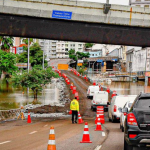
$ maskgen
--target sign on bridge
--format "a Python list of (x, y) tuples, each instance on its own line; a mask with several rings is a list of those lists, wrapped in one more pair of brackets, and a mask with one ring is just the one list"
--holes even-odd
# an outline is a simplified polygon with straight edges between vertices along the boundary
[(72, 12), (64, 11), (53, 10), (52, 14), (52, 18), (65, 19), (71, 19), (72, 17)]

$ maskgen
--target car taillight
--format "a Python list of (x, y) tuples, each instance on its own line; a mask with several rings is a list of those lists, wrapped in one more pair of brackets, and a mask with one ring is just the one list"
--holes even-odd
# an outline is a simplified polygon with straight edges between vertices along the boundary
[(126, 115), (128, 114), (124, 112), (125, 113), (123, 113), (125, 117)]
[(118, 111), (117, 110), (117, 106), (115, 104), (114, 106), (114, 112)]
[(127, 123), (130, 125), (137, 126), (137, 121), (133, 113), (129, 113), (127, 116)]
[(138, 134), (129, 134), (129, 138), (135, 138), (137, 135)]

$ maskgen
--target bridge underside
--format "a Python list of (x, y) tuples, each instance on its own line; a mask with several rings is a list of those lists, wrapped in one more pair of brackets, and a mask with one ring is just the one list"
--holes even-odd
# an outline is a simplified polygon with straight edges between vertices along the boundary
[(0, 35), (5, 35), (21, 37), (30, 37), (42, 39), (60, 40), (75, 41), (86, 42), (101, 43), (105, 44), (124, 45), (136, 46), (149, 47), (150, 45), (150, 29), (146, 28), (122, 26), (111, 25), (82, 22), (76, 22), (69, 20), (48, 19), (44, 18), (39, 18), (22, 16), (8, 15), (4, 14), (0, 14)]

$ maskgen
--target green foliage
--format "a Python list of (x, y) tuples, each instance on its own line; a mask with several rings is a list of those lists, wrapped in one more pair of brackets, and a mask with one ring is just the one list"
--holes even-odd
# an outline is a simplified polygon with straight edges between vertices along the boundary
[(14, 46), (13, 45), (13, 42), (14, 38), (13, 37), (5, 36), (0, 36), (0, 40), (1, 50), (9, 52), (10, 51), (10, 47)]
[(95, 44), (91, 43), (86, 43), (85, 46), (86, 48), (90, 48)]
[(81, 66), (78, 71), (79, 73), (83, 75), (85, 71), (85, 67), (83, 66)]
[(69, 58), (74, 60), (75, 61), (79, 60), (77, 59), (89, 58), (90, 56), (90, 54), (88, 53), (78, 52), (74, 52), (76, 51), (72, 49), (70, 50), (69, 51)]
[[(70, 50), (69, 51), (69, 58), (74, 60), (74, 62), (75, 60), (77, 65), (77, 60), (82, 60), (84, 58), (89, 58), (90, 56), (90, 54), (88, 53), (78, 52), (74, 52), (76, 51), (72, 49)], [(83, 65), (87, 65), (85, 64), (83, 63)]]
[(29, 70), (29, 74), (28, 72), (24, 72), (21, 74), (13, 74), (12, 80), (13, 84), (13, 86), (22, 86), (23, 89), (28, 87), (33, 90), (34, 94), (34, 97), (37, 97), (37, 93), (38, 91), (43, 89), (43, 88), (47, 83), (51, 82), (51, 78), (53, 77), (58, 78), (58, 74), (57, 74), (54, 72), (53, 72), (51, 67), (48, 67), (46, 70), (38, 69), (36, 67), (34, 68), (30, 71)]
[[(23, 40), (22, 39), (23, 43), (25, 43), (27, 46), (28, 44), (28, 38), (22, 38)], [(33, 42), (33, 38), (29, 38), (29, 45)]]
[(19, 67), (15, 66), (16, 62), (16, 55), (12, 53), (8, 52), (8, 53), (4, 51), (0, 50), (0, 72), (2, 72), (3, 71), (9, 73), (7, 74), (11, 74), (19, 69), (17, 68)]
[[(43, 50), (42, 52), (41, 48), (38, 43), (33, 43), (31, 47), (30, 48), (30, 60), (29, 60), (31, 64), (32, 67), (36, 65), (41, 65), (42, 67), (43, 60)], [(27, 47), (24, 47), (25, 52), (24, 52), (17, 56), (19, 57), (17, 59), (18, 63), (26, 63), (28, 62), (27, 57)], [(48, 62), (45, 60), (44, 61), (44, 66), (46, 67), (48, 66)], [(46, 56), (44, 57), (45, 59), (46, 57)]]

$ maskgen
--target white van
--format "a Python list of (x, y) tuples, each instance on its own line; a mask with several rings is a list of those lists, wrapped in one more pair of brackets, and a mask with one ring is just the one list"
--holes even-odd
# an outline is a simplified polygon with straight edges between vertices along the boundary
[(109, 121), (115, 122), (116, 120), (120, 120), (121, 111), (120, 113), (119, 109), (122, 109), (126, 102), (129, 101), (133, 100), (138, 96), (136, 95), (120, 95), (118, 96), (114, 96), (111, 101), (110, 105), (108, 107), (108, 113)]
[(87, 98), (93, 98), (94, 93), (95, 91), (99, 91), (99, 86), (89, 86), (87, 90)]
[(108, 108), (107, 104), (108, 100), (108, 92), (104, 91), (95, 91), (93, 97), (91, 108), (93, 110), (95, 110), (97, 106), (104, 106), (104, 109), (107, 109)]

